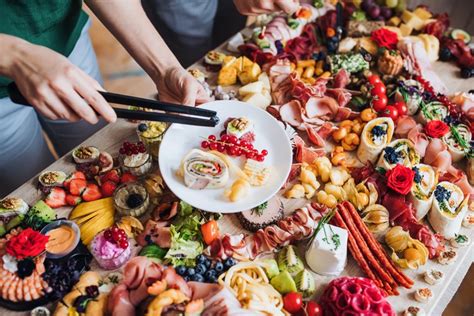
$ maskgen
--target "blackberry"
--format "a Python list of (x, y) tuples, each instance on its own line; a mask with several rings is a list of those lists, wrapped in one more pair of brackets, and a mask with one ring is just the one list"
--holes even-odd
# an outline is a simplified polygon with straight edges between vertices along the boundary
[(33, 273), (33, 271), (35, 268), (35, 264), (32, 259), (27, 258), (29, 259), (25, 259), (18, 262), (17, 266), (18, 270), (17, 273), (20, 278), (25, 278), (29, 276)]
[(474, 70), (473, 68), (463, 67), (461, 70), (461, 77), (463, 78), (467, 78), (465, 79), (472, 77), (474, 74)]

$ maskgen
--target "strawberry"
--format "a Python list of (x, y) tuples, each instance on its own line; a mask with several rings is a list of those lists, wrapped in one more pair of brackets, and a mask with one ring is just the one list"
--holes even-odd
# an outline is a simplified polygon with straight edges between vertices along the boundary
[(103, 197), (108, 197), (112, 196), (114, 192), (117, 187), (117, 183), (111, 181), (107, 181), (103, 183), (101, 187), (101, 192)]
[(87, 183), (87, 181), (83, 179), (74, 179), (70, 181), (69, 186), (69, 193), (73, 195), (80, 196), (83, 191), (85, 190)]
[(66, 203), (71, 206), (75, 206), (82, 202), (82, 200), (80, 196), (68, 194), (66, 196)]
[(123, 173), (121, 178), (120, 181), (122, 183), (134, 182), (137, 181), (137, 177), (133, 175), (130, 173)]
[(66, 205), (66, 193), (64, 189), (59, 187), (55, 187), (51, 189), (50, 193), (46, 196), (45, 200), (44, 200), (46, 204), (52, 208), (58, 208)]
[(66, 179), (63, 184), (65, 188), (69, 190), (69, 185), (71, 181), (72, 180), (77, 179), (81, 179), (85, 180), (86, 178), (85, 174), (83, 172), (79, 171), (74, 171), (76, 172), (71, 173)]
[(119, 172), (117, 169), (113, 169), (102, 175), (100, 179), (101, 183), (105, 183), (107, 181), (111, 181), (117, 184), (120, 183), (120, 177)]
[(92, 201), (100, 199), (102, 196), (100, 190), (100, 189), (96, 184), (89, 183), (86, 187), (82, 194), (82, 199), (85, 201)]

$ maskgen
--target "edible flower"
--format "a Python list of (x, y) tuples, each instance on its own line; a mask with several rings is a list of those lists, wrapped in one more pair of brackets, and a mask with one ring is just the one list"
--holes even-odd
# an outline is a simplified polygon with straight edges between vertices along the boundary
[(27, 257), (34, 257), (42, 253), (45, 249), (46, 244), (49, 238), (48, 236), (41, 234), (41, 233), (30, 228), (27, 228), (19, 233), (19, 234), (10, 238), (6, 245), (6, 252), (10, 255), (14, 257), (18, 260), (23, 259)]
[(414, 180), (415, 173), (409, 168), (399, 164), (397, 164), (394, 168), (386, 172), (387, 182), (388, 187), (397, 192), (403, 195), (408, 194), (411, 188), (412, 184)]
[(425, 127), (425, 131), (427, 135), (434, 138), (438, 138), (442, 137), (449, 132), (449, 126), (444, 122), (440, 120), (432, 120), (427, 123)]
[(396, 48), (398, 41), (398, 37), (396, 33), (391, 31), (387, 29), (382, 28), (377, 30), (376, 30), (371, 33), (371, 39), (376, 42), (379, 47), (383, 47), (389, 49), (396, 49)]

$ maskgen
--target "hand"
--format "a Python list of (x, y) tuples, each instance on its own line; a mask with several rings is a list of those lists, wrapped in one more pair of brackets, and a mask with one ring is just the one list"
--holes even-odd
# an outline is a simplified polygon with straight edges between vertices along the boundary
[(116, 119), (116, 114), (108, 103), (96, 90), (104, 90), (99, 83), (70, 62), (67, 58), (47, 48), (22, 41), (16, 47), (17, 58), (13, 58), (9, 72), (10, 76), (16, 83), (20, 91), (30, 104), (46, 117), (54, 120), (61, 119), (76, 121), (83, 119), (92, 124), (98, 123), (98, 117), (94, 110), (108, 121), (113, 123)]
[(234, 0), (234, 4), (239, 12), (244, 15), (256, 15), (275, 12), (278, 11), (283, 11), (288, 14), (292, 14), (298, 9), (299, 5), (299, 0)]
[(172, 67), (165, 72), (164, 76), (155, 81), (157, 86), (159, 99), (164, 102), (183, 104), (193, 106), (210, 101), (210, 99), (203, 87), (194, 77), (181, 67)]

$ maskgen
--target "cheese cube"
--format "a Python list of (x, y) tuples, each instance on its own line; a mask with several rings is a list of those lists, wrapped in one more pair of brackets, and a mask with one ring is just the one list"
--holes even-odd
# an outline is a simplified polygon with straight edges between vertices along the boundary
[(256, 93), (254, 94), (250, 94), (245, 97), (244, 97), (243, 101), (246, 102), (247, 102), (255, 106), (265, 110), (271, 103), (271, 100), (270, 100), (261, 93)]
[(413, 31), (413, 27), (406, 24), (404, 24), (402, 23), (399, 28), (400, 28), (400, 30), (403, 36), (409, 36), (412, 32)]
[(418, 16), (407, 10), (403, 11), (401, 18), (408, 26), (410, 26), (417, 31), (422, 29), (424, 24), (422, 19), (418, 17)]
[(235, 64), (237, 60), (237, 58), (233, 56), (225, 56), (222, 64), (222, 68), (230, 67), (231, 66)]
[(218, 85), (224, 86), (228, 86), (233, 85), (237, 83), (237, 70), (233, 67), (224, 67), (226, 68), (221, 68), (218, 75), (218, 80), (217, 78)]
[(399, 26), (401, 22), (401, 19), (399, 17), (395, 16), (391, 18), (390, 18), (387, 23), (390, 26)]
[(270, 90), (271, 89), (270, 82), (269, 78), (266, 72), (262, 72), (258, 77), (258, 81), (259, 81), (263, 82), (263, 86), (265, 89)]
[(251, 63), (253, 64), (244, 67), (244, 68), (238, 75), (240, 82), (245, 85), (246, 84), (256, 81), (261, 72), (261, 70), (260, 66), (256, 63)]
[(261, 93), (264, 86), (263, 82), (259, 81), (255, 81), (257, 82), (250, 83), (246, 85), (239, 88), (239, 95), (244, 97), (250, 94)]
[(430, 19), (432, 16), (432, 15), (429, 11), (422, 7), (421, 7), (414, 9), (413, 13), (421, 19), (424, 20)]

